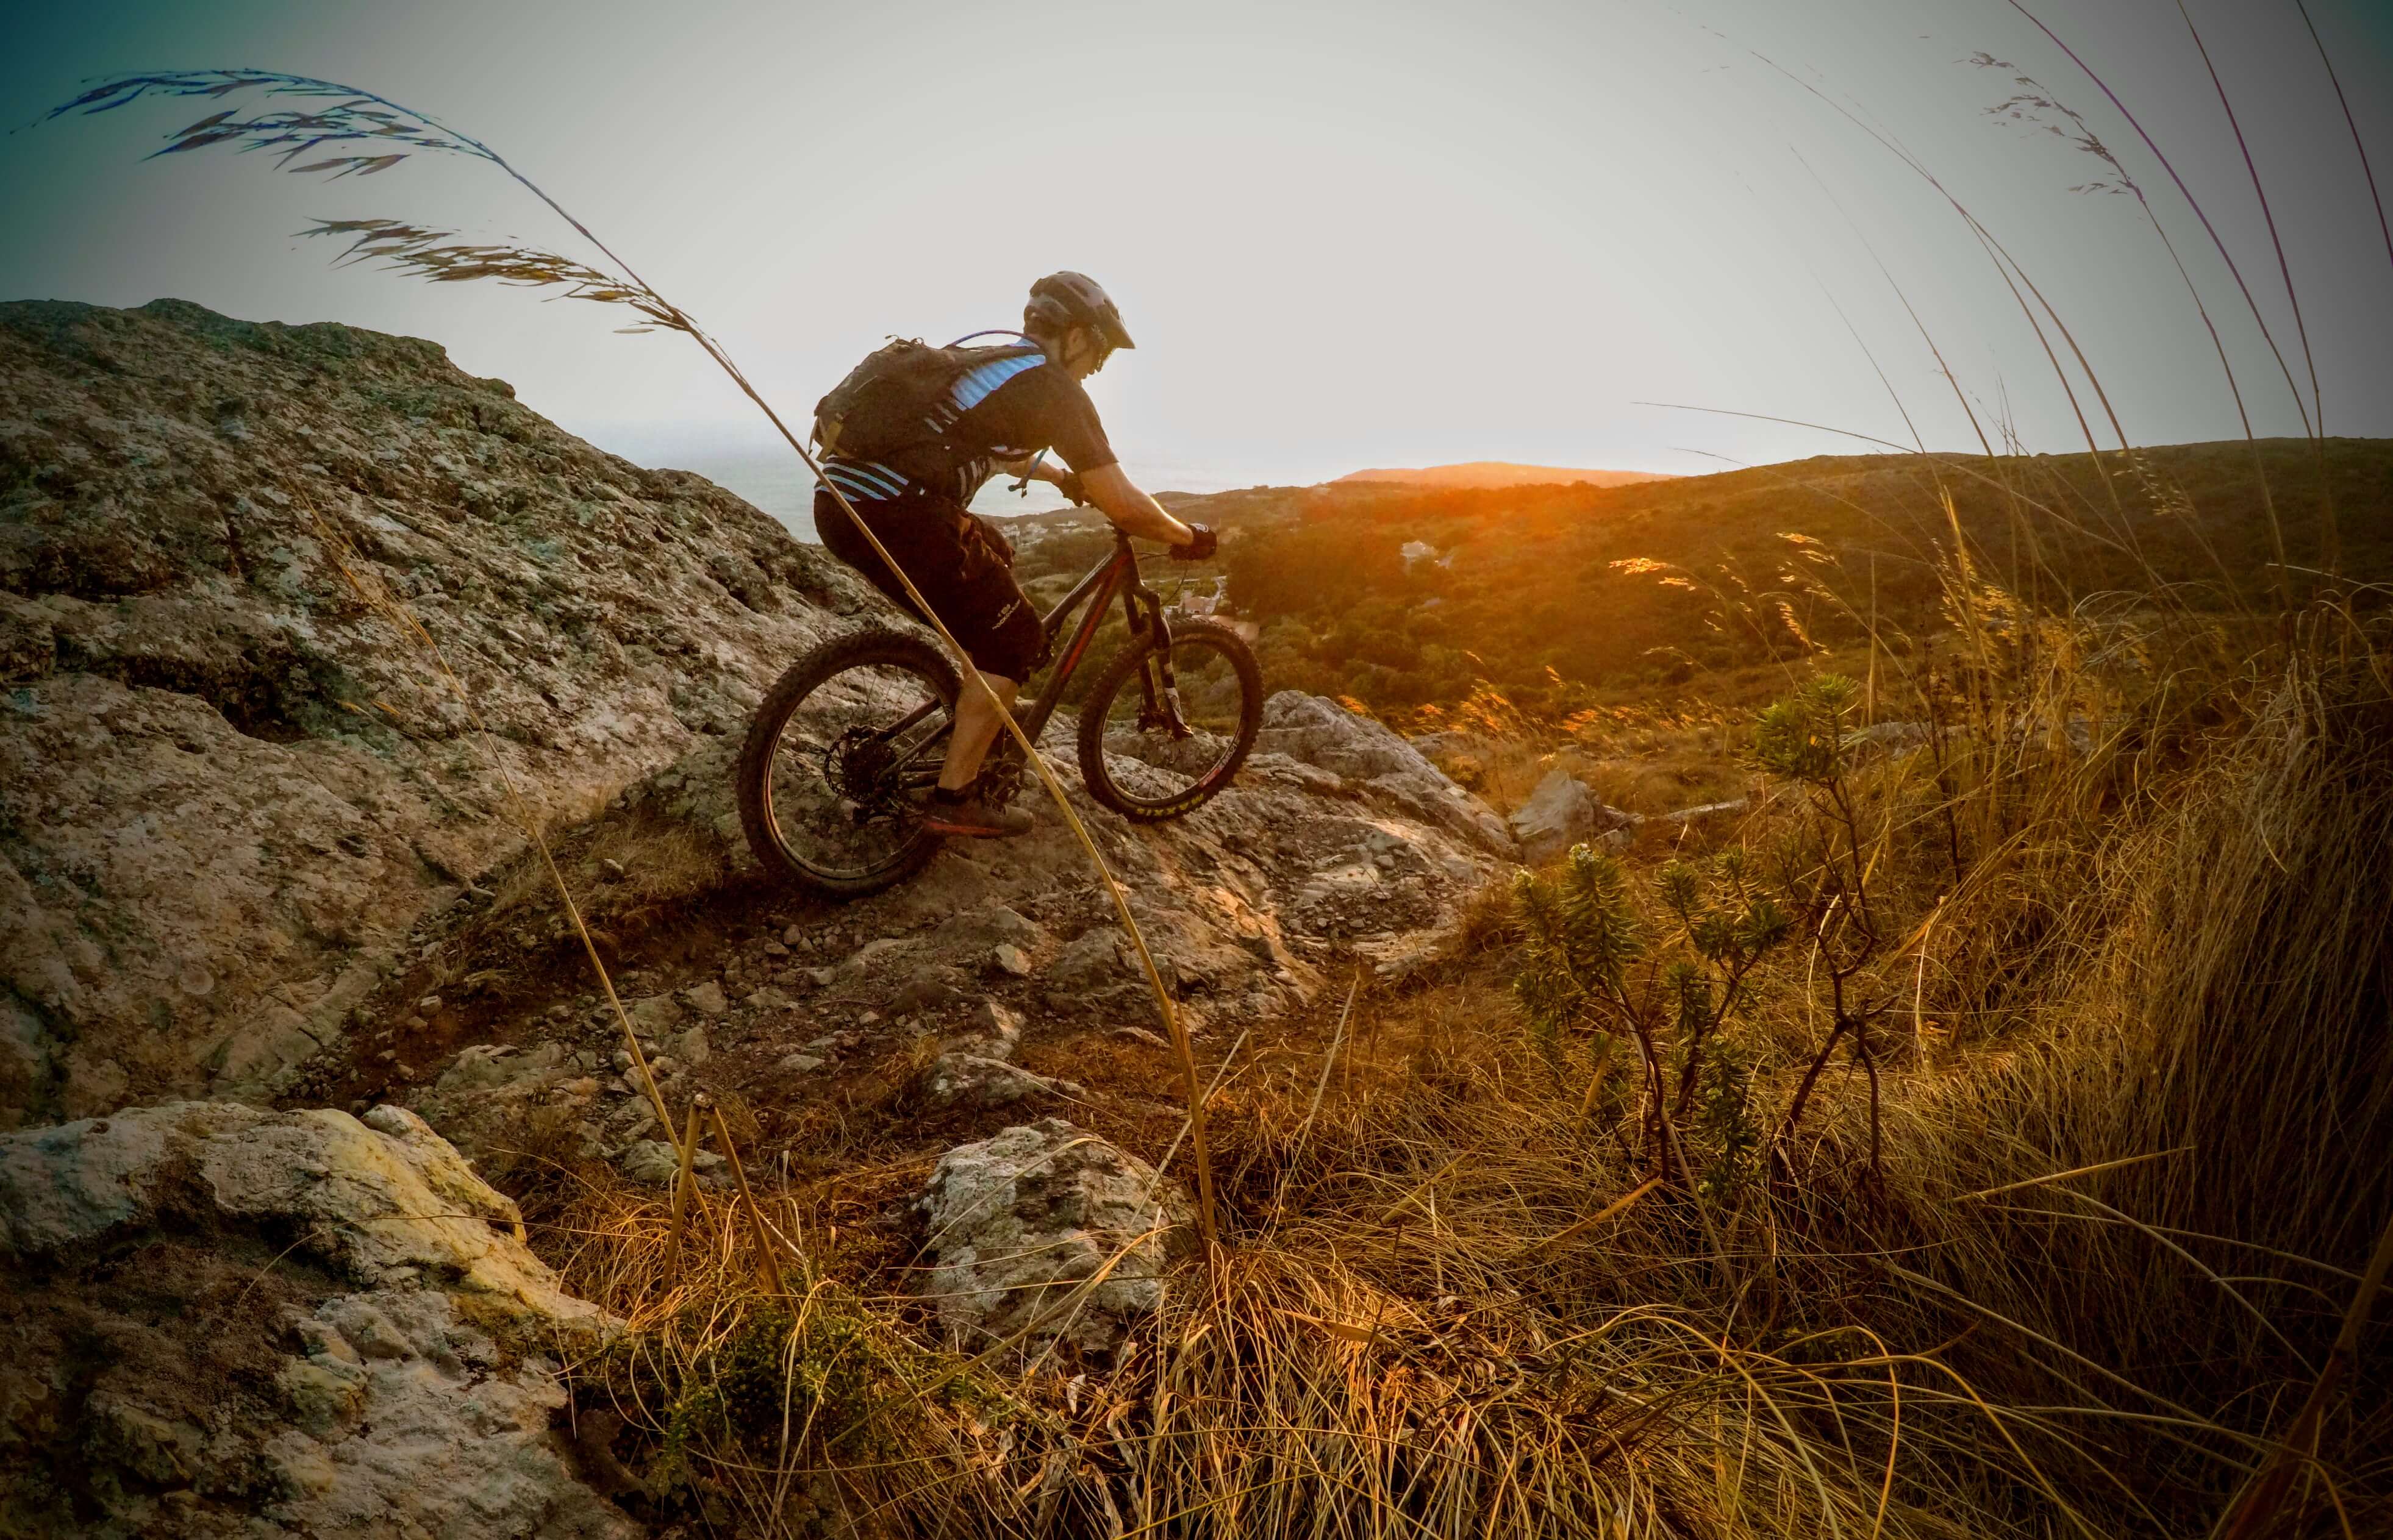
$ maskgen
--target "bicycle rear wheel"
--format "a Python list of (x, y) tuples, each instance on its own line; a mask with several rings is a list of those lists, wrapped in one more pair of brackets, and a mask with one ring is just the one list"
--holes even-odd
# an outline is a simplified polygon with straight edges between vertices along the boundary
[(938, 849), (939, 838), (921, 829), (919, 805), (943, 763), (960, 682), (953, 667), (926, 639), (875, 627), (832, 639), (795, 663), (766, 695), (752, 723), (739, 763), (736, 787), (742, 823), (751, 849), (768, 871), (824, 896), (843, 899), (883, 890), (919, 870)]
[(1243, 639), (1227, 625), (1209, 618), (1173, 619), (1168, 657), (1149, 639), (1112, 661), (1081, 708), (1078, 737), (1079, 758), (1088, 790), (1099, 803), (1134, 821), (1162, 821), (1190, 813), (1229, 784), (1253, 745), (1262, 720), (1262, 690), (1259, 666)]

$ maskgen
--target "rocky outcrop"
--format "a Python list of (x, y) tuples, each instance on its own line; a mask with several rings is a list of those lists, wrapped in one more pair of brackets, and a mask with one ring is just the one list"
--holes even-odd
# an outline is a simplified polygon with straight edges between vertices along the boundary
[(1510, 817), (1510, 828), (1519, 842), (1522, 859), (1533, 865), (1556, 857), (1574, 845), (1593, 837), (1629, 828), (1635, 821), (1631, 816), (1607, 806), (1568, 771), (1557, 768), (1547, 776)]
[(1053, 1117), (951, 1150), (940, 1160), (920, 1202), (927, 1223), (925, 1293), (955, 1345), (978, 1350), (1017, 1338), (1025, 1354), (1058, 1345), (1080, 1353), (1105, 1355), (1118, 1349), (1129, 1330), (1161, 1305), (1168, 1233), (1187, 1219), (1184, 1199), (1158, 1185), (1154, 1169), (1105, 1142)]
[[(1037, 787), (1022, 793), (1040, 826), (1021, 840), (953, 845), (908, 884), (752, 937), (699, 974), (619, 980), (673, 1106), (700, 1087), (766, 1107), (833, 1094), (843, 1077), (896, 1054), (923, 1054), (904, 1075), (925, 1108), (1019, 1117), (1084, 1099), (1068, 1059), (1013, 1063), (1024, 1036), (1043, 1046), (1092, 1030), (1159, 1027), (1144, 970), (1079, 845)], [(1283, 752), (1256, 756), (1236, 783), (1183, 820), (1131, 827), (1088, 802), (1068, 753), (1069, 725), (1049, 729), (1054, 768), (1118, 878), (1181, 1017), (1197, 1038), (1277, 1018), (1311, 997), (1340, 947), (1391, 978), (1434, 959), (1466, 899), (1500, 864), (1485, 848), (1417, 815), (1406, 798)], [(494, 1174), (526, 1157), (604, 1156), (626, 1170), (658, 1164), (637, 1142), (670, 1140), (628, 1073), (613, 1013), (592, 997), (540, 1016), (515, 1053), (483, 1046), (420, 1070), (433, 1083), (400, 1094)], [(729, 805), (728, 780), (690, 775), (672, 795), (688, 805), (679, 827), (702, 829)], [(1340, 732), (1288, 747), (1355, 764)], [(687, 1035), (701, 1022), (718, 1051), (712, 1064), (688, 1051)], [(662, 776), (606, 818), (636, 818)]]
[[(908, 1034), (955, 1037), (987, 1000), (1043, 1024), (1154, 1024), (1145, 974), (1078, 843), (1038, 785), (1020, 793), (1038, 827), (1020, 840), (954, 844), (909, 883), (753, 939), (713, 975), (671, 998), (647, 982), (628, 985), (634, 1024), (662, 1043), (702, 995), (723, 1041), (763, 1042), (772, 1062), (835, 1060), (844, 1043)], [(1085, 797), (1065, 724), (1052, 724), (1042, 748), (1125, 890), (1149, 949), (1191, 1024), (1271, 1020), (1312, 995), (1334, 945), (1374, 954), (1441, 933), (1500, 863), (1485, 848), (1417, 815), (1409, 799), (1280, 752), (1254, 756), (1236, 782), (1184, 819), (1131, 827)], [(570, 1014), (538, 1028), (590, 1064), (617, 1049), (610, 1015)], [(728, 776), (690, 777), (671, 795), (685, 805), (684, 827), (702, 828), (730, 810)], [(522, 1094), (566, 1097), (577, 1077), (560, 1062), (532, 1073), (551, 1077)], [(606, 819), (635, 818), (667, 777), (653, 777)], [(473, 1127), (453, 1129), (427, 1096), (416, 1103), (451, 1137), (479, 1142)], [(632, 1091), (607, 1085), (626, 1118), (637, 1120)]]
[(412, 1113), (381, 1106), (361, 1121), (333, 1111), (279, 1114), (218, 1103), (176, 1103), (0, 1137), (0, 1528), (12, 1534), (291, 1536), (355, 1533), (629, 1537), (638, 1529), (581, 1481), (553, 1425), (566, 1407), (562, 1364), (596, 1347), (613, 1325), (593, 1306), (568, 1297), (524, 1245), (517, 1213)]
[[(738, 731), (764, 685), (864, 591), (817, 550), (701, 477), (641, 469), (571, 437), (517, 402), (505, 384), (464, 374), (432, 344), (333, 325), (252, 325), (171, 300), (129, 312), (63, 303), (0, 304), (0, 1127), (171, 1092), (265, 1093), (347, 1025), (419, 918), (472, 897), (472, 884), (522, 845), (518, 818), (585, 813), (631, 782)], [(378, 589), (398, 596), (430, 633), (492, 735), (476, 736), (432, 654), (364, 600)], [(511, 809), (502, 777), (510, 775), (528, 805)]]
[(1482, 801), (1458, 785), (1426, 758), (1421, 750), (1378, 721), (1350, 712), (1331, 699), (1283, 690), (1267, 699), (1256, 747), (1259, 753), (1282, 754), (1360, 783), (1448, 833), (1471, 842), (1489, 853), (1510, 855), (1513, 842), (1501, 819)]
[[(438, 1072), (414, 1045), (446, 1040), (438, 994), (509, 970), (491, 937), (527, 957), (567, 933), (527, 855), (519, 818), (598, 816), (590, 881), (608, 884), (663, 821), (702, 889), (742, 860), (729, 769), (750, 705), (778, 671), (850, 611), (891, 612), (833, 561), (700, 477), (641, 470), (569, 437), (424, 343), (333, 326), (253, 325), (166, 301), (131, 312), (70, 305), (0, 305), (0, 1127), (195, 1091), (264, 1102), (335, 1059), (374, 1057), (394, 1079)], [(1133, 898), (1149, 946), (1191, 1018), (1268, 1019), (1313, 991), (1327, 947), (1414, 951), (1514, 849), (1505, 826), (1386, 727), (1320, 698), (1284, 693), (1268, 702), (1263, 740), (1236, 784), (1184, 821), (1135, 829), (1093, 807), (1079, 789), (1067, 713), (1042, 744)], [(784, 962), (635, 1000), (637, 1029), (661, 1039), (705, 1021), (738, 1036), (792, 1036), (774, 1058), (828, 1057), (815, 1040), (887, 1022), (936, 1032), (982, 996), (1062, 1016), (1143, 1019), (1144, 981), (1075, 841), (1031, 787), (1040, 829), (999, 850), (952, 849), (905, 888), (851, 907)], [(656, 1131), (609, 1072), (608, 1029), (579, 1014), (542, 1030), (570, 1060), (485, 1066), (496, 1079), (406, 1092), (473, 1151), (622, 1152)], [(364, 595), (395, 594), (438, 642), (491, 736), (476, 734), (435, 659)], [(444, 940), (469, 933), (476, 963), (451, 972)]]

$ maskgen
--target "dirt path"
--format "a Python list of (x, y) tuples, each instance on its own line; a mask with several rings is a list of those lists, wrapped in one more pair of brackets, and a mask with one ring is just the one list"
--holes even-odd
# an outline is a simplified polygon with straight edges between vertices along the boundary
[[(1168, 1143), (1181, 1115), (1174, 1064), (1147, 991), (1078, 845), (1051, 815), (1025, 840), (949, 848), (909, 885), (844, 906), (824, 904), (735, 872), (675, 893), (687, 822), (635, 799), (563, 838), (556, 854), (675, 1112), (701, 1090), (726, 1106), (752, 1159), (798, 1179), (926, 1155), (1040, 1116), (1062, 1116), (1138, 1149)], [(1218, 1061), (1242, 1032), (1262, 1046), (1303, 1026), (1333, 983), (1399, 980), (1435, 954), (1469, 900), (1502, 866), (1490, 841), (1421, 816), (1419, 789), (1381, 786), (1291, 757), (1281, 747), (1255, 756), (1237, 785), (1180, 824), (1135, 828), (1082, 803), (1206, 1061)], [(388, 1099), (418, 1110), (497, 1184), (521, 1194), (551, 1173), (604, 1162), (634, 1181), (660, 1181), (660, 1128), (626, 1070), (620, 1028), (541, 868), (529, 861), (454, 903), (410, 938), (412, 960), (374, 992), (347, 1039), (291, 1090), (288, 1103), (362, 1108)]]

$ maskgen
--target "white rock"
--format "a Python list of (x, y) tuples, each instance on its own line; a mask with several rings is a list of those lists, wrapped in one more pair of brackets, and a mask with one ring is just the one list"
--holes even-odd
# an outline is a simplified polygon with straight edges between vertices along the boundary
[(464, 1050), (437, 1081), (436, 1090), (442, 1092), (493, 1089), (520, 1083), (558, 1071), (568, 1057), (562, 1045), (552, 1041), (540, 1044), (527, 1050), (499, 1045), (476, 1045)]
[(989, 1046), (978, 1051), (990, 1057), (1010, 1058), (1018, 1045), (1024, 1022), (1021, 1014), (996, 999), (985, 998), (974, 1007), (967, 1022), (967, 1034)]
[(1068, 992), (1098, 988), (1130, 980), (1133, 975), (1133, 965), (1126, 935), (1118, 926), (1103, 925), (1091, 929), (1066, 946), (1047, 971), (1047, 982), (1053, 987)]
[(963, 974), (947, 965), (932, 964), (915, 970), (894, 996), (891, 1004), (893, 1010), (900, 1014), (953, 1003), (962, 997)]
[(1686, 823), (1715, 816), (1726, 816), (1746, 812), (1749, 804), (1746, 798), (1737, 798), (1722, 802), (1701, 804), (1678, 810), (1659, 816), (1660, 821)]
[(1497, 852), (1508, 853), (1510, 842), (1501, 822), (1483, 802), (1452, 781), (1415, 746), (1376, 720), (1353, 714), (1328, 698), (1283, 690), (1267, 698), (1255, 748), (1259, 753), (1280, 754), (1332, 773), (1445, 830)]
[(659, 995), (630, 1000), (626, 1011), (644, 1039), (648, 1036), (673, 1030), (685, 1017), (683, 1005), (670, 996)]
[[(412, 1113), (386, 1104), (360, 1121), (339, 1112), (269, 1113), (229, 1103), (182, 1103), (0, 1138), (0, 1261), (20, 1266), (11, 1373), (59, 1434), (83, 1432), (74, 1456), (93, 1477), (80, 1486), (99, 1508), (25, 1533), (487, 1534), (623, 1538), (641, 1531), (576, 1477), (549, 1431), (566, 1399), (547, 1352), (594, 1350), (616, 1325), (595, 1307), (560, 1293), (551, 1272), (522, 1246), (515, 1211)], [(33, 1421), (0, 1422), (0, 1472), (41, 1468), (63, 1453)], [(203, 1492), (213, 1528), (184, 1528), (150, 1493)], [(108, 1372), (95, 1380), (63, 1336), (99, 1328), (112, 1344)], [(263, 1363), (272, 1403), (237, 1390), (238, 1365)], [(30, 1518), (34, 1495), (0, 1473), (14, 1516)], [(146, 1258), (132, 1294), (110, 1258)], [(244, 1274), (255, 1286), (228, 1292), (220, 1280)]]
[(1266, 699), (1256, 747), (1259, 751), (1282, 753), (1344, 777), (1365, 778), (1378, 775), (1431, 767), (1418, 750), (1378, 721), (1355, 715), (1327, 698), (1283, 689)]
[[(1166, 1257), (1163, 1233), (1185, 1220), (1186, 1207), (1173, 1191), (1157, 1192), (1154, 1171), (1134, 1156), (1051, 1117), (950, 1151), (939, 1160), (921, 1202), (927, 1214), (929, 1268), (922, 1287), (957, 1346), (980, 1349), (1027, 1326), (1030, 1347), (1060, 1342), (1093, 1355), (1110, 1352), (1132, 1325), (1161, 1304)], [(1105, 1281), (1083, 1292), (1077, 1286), (1103, 1271)]]
[(1045, 936), (1041, 928), (1008, 906), (997, 905), (956, 916), (936, 927), (931, 940), (942, 949), (973, 950), (1007, 943), (1025, 949), (1038, 945)]
[(922, 1084), (923, 1095), (933, 1105), (944, 1108), (962, 1104), (999, 1108), (1036, 1098), (1082, 1099), (1086, 1090), (1073, 1082), (1044, 1077), (998, 1058), (961, 1051), (943, 1053), (925, 1070)]
[(1583, 783), (1559, 767), (1549, 773), (1509, 819), (1524, 861), (1533, 865), (1547, 861), (1597, 834), (1627, 825), (1628, 816), (1604, 805)]
[[(649, 1186), (670, 1186), (679, 1172), (679, 1153), (677, 1145), (654, 1139), (633, 1142), (617, 1159), (618, 1166), (627, 1178)], [(693, 1153), (692, 1168), (699, 1173), (708, 1173), (726, 1165), (723, 1155), (701, 1148)]]

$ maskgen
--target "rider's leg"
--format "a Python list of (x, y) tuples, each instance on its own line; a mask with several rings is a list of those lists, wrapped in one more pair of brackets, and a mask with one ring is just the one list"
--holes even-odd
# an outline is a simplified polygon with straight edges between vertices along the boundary
[[(961, 509), (910, 502), (888, 504), (867, 502), (857, 511), (869, 520), (1000, 700), (1010, 709), (1023, 680), (1035, 671), (1046, 640), (1040, 618), (1001, 556)], [(972, 784), (1002, 724), (986, 693), (968, 685), (961, 691), (939, 788), (947, 793), (958, 793)], [(816, 523), (825, 547), (906, 609), (914, 607), (904, 588), (827, 492), (817, 494)]]
[[(987, 751), (1002, 726), (1000, 717), (987, 694), (967, 684), (960, 693), (947, 757), (937, 783), (946, 790), (961, 790), (975, 778)], [(984, 672), (981, 676), (1009, 711), (1015, 700), (1019, 686), (1018, 682)]]

